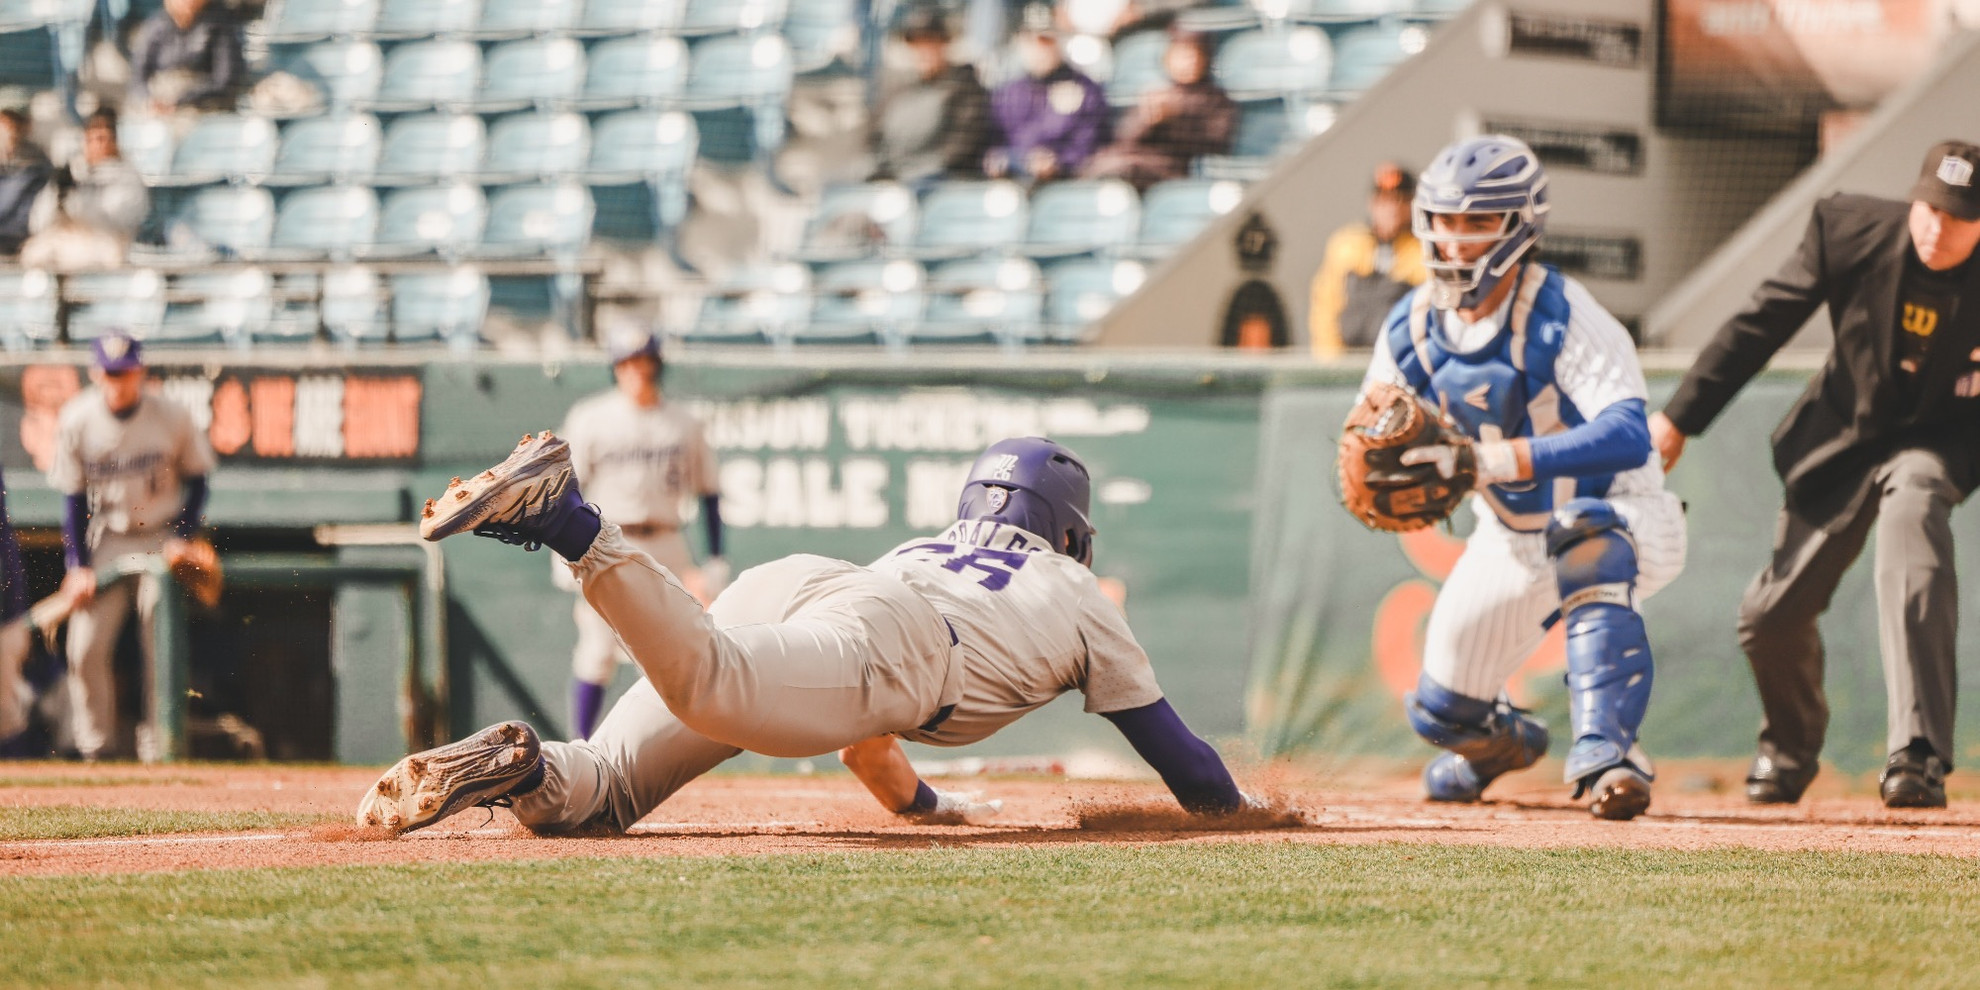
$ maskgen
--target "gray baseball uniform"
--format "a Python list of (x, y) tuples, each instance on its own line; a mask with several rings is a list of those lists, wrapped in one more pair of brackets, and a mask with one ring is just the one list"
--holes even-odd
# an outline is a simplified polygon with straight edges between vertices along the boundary
[(1115, 712), (1151, 705), (1163, 695), (1119, 608), (1103, 595), (1092, 572), (1031, 534), (989, 521), (962, 521), (935, 538), (909, 541), (868, 567), (802, 554), (748, 570), (704, 613), (666, 570), (628, 545), (609, 522), (575, 570), (588, 599), (620, 634), (647, 677), (616, 705), (590, 741), (544, 744), (544, 786), (516, 798), (514, 811), (523, 823), (549, 832), (598, 822), (628, 828), (690, 780), (745, 749), (776, 756), (815, 756), (884, 734), (944, 746), (977, 741), (1069, 690), (1084, 691), (1088, 712)]
[[(699, 421), (683, 409), (663, 401), (656, 407), (641, 407), (616, 389), (583, 399), (568, 412), (561, 435), (570, 442), (574, 471), (589, 500), (620, 525), (627, 541), (677, 574), (695, 565), (681, 530), (683, 502), (691, 497), (718, 494), (716, 460)], [(607, 684), (624, 655), (611, 628), (580, 595), (573, 610), (579, 638), (573, 654), (573, 672), (578, 681)]]
[[(95, 599), (68, 620), (68, 652), (75, 747), (87, 757), (102, 752), (115, 722), (115, 695), (112, 673), (113, 652), (127, 614), (135, 604), (142, 628), (145, 684), (149, 689), (153, 659), (153, 609), (162, 591), (155, 578), (118, 574), (118, 559), (160, 552), (183, 508), (185, 479), (210, 473), (215, 457), (188, 410), (155, 392), (146, 393), (127, 417), (112, 413), (101, 391), (90, 388), (66, 404), (59, 414), (56, 452), (47, 478), (51, 486), (67, 496), (87, 492), (91, 513), (86, 542), (100, 581)], [(140, 759), (156, 757), (152, 706), (148, 698), (137, 738)]]

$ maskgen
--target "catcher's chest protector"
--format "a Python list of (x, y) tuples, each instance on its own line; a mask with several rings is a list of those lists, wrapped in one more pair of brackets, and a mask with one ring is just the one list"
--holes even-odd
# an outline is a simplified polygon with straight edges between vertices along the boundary
[[(1563, 278), (1549, 265), (1527, 264), (1514, 294), (1509, 318), (1492, 341), (1468, 353), (1455, 350), (1441, 328), (1446, 314), (1429, 308), (1427, 292), (1414, 292), (1407, 315), (1390, 326), (1384, 338), (1410, 388), (1445, 410), (1466, 434), (1481, 441), (1550, 435), (1584, 423), (1584, 416), (1557, 387), (1553, 369), (1565, 339), (1570, 315)], [(1528, 532), (1543, 529), (1554, 506), (1575, 497), (1605, 497), (1614, 475), (1492, 485), (1480, 489), (1509, 528)]]

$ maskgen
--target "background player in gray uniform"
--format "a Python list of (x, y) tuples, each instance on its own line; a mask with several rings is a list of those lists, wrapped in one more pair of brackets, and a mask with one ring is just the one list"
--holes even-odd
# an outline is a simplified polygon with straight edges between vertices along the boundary
[(56, 452), (47, 480), (65, 499), (63, 531), (67, 569), (61, 590), (79, 603), (69, 620), (68, 651), (74, 744), (84, 759), (95, 759), (109, 747), (116, 712), (111, 660), (124, 622), (134, 605), (140, 619), (147, 700), (137, 733), (137, 755), (148, 762), (159, 756), (152, 700), (148, 698), (153, 660), (153, 612), (164, 583), (153, 573), (136, 574), (130, 558), (151, 553), (175, 560), (199, 526), (214, 456), (187, 409), (147, 390), (139, 343), (122, 333), (110, 333), (93, 342), (95, 366), (90, 375), (94, 385), (67, 403), (59, 414)]
[(509, 801), (523, 824), (549, 833), (585, 826), (624, 830), (688, 781), (744, 749), (773, 756), (809, 757), (837, 750), (884, 806), (899, 813), (964, 818), (988, 809), (933, 790), (913, 772), (897, 740), (956, 746), (980, 740), (1068, 690), (1084, 692), (1087, 710), (1110, 719), (1192, 812), (1229, 812), (1247, 804), (1215, 750), (1188, 730), (1160, 691), (1147, 657), (1089, 569), (1093, 547), (1087, 470), (1069, 450), (1038, 437), (1000, 441), (978, 458), (959, 501), (959, 521), (937, 537), (907, 542), (869, 566), (802, 554), (748, 570), (705, 612), (666, 569), (632, 547), (588, 506), (573, 481), (561, 440), (530, 437), (502, 464), (430, 501), (421, 531), (429, 540), (467, 531), (525, 545), (547, 545), (572, 564), (586, 596), (619, 634), (647, 677), (614, 708), (592, 740), (542, 744), (528, 724), (510, 721), (399, 762), (362, 798), (358, 820), (403, 831), (423, 827), (471, 805)]
[[(580, 401), (568, 414), (561, 434), (569, 442), (576, 479), (600, 511), (617, 523), (626, 541), (679, 576), (692, 573), (694, 562), (682, 532), (682, 508), (690, 496), (700, 497), (709, 554), (699, 568), (701, 598), (713, 601), (727, 583), (728, 569), (723, 557), (716, 461), (700, 422), (682, 408), (667, 403), (659, 387), (663, 365), (657, 337), (644, 331), (608, 337), (616, 387)], [(589, 738), (597, 724), (605, 694), (620, 661), (627, 659), (610, 625), (579, 595), (573, 612), (579, 634), (573, 657), (573, 738)], [(559, 567), (560, 586), (577, 591), (568, 569)]]

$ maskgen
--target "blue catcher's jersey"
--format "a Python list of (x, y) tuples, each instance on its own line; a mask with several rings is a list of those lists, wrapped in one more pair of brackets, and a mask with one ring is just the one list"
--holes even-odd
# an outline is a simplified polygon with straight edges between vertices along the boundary
[[(1391, 310), (1378, 345), (1392, 357), (1405, 385), (1445, 411), (1469, 437), (1486, 441), (1550, 435), (1581, 425), (1586, 418), (1555, 381), (1555, 366), (1571, 323), (1566, 278), (1550, 265), (1524, 264), (1509, 305), (1510, 313), (1491, 340), (1469, 352), (1460, 352), (1442, 328), (1450, 314), (1433, 309), (1424, 288), (1415, 289)], [(1508, 528), (1525, 531), (1543, 530), (1553, 507), (1574, 497), (1607, 497), (1614, 474), (1493, 484), (1479, 489)]]

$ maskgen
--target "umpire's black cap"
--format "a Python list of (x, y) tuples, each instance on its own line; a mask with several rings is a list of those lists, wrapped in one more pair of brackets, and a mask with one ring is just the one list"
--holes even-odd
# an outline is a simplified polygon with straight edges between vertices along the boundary
[(1976, 172), (1980, 170), (1980, 145), (1948, 139), (1935, 145), (1926, 156), (1919, 178), (1911, 193), (1911, 200), (1924, 202), (1966, 221), (1980, 220), (1980, 184), (1976, 184)]

